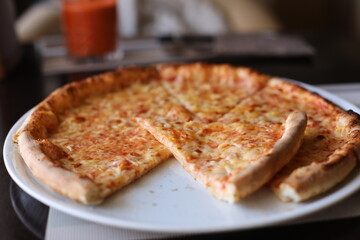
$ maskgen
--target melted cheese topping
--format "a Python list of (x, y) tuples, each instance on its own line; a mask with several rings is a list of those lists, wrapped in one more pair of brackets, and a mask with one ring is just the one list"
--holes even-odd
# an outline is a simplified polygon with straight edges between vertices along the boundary
[(88, 97), (80, 106), (70, 109), (60, 116), (60, 124), (56, 130), (49, 138), (52, 143), (61, 148), (68, 154), (67, 158), (60, 159), (62, 166), (81, 175), (88, 177), (97, 183), (102, 184), (110, 188), (118, 188), (143, 174), (169, 157), (171, 153), (145, 130), (138, 126), (131, 118), (137, 116), (163, 116), (178, 104), (161, 86), (157, 81), (146, 84), (135, 83), (131, 87), (115, 92), (104, 95)]
[[(288, 115), (296, 109), (308, 114), (308, 122), (303, 143), (293, 160), (280, 171), (275, 180), (286, 178), (297, 168), (316, 162), (326, 161), (331, 154), (344, 143), (342, 129), (338, 130), (336, 120), (337, 111), (331, 105), (315, 98), (309, 92), (293, 87), (283, 88), (260, 74), (253, 73), (248, 69), (231, 67), (226, 65), (208, 66), (200, 64), (192, 64), (183, 66), (165, 66), (160, 71), (161, 83), (154, 80), (147, 83), (134, 83), (127, 87), (115, 92), (87, 97), (79, 106), (67, 110), (58, 117), (60, 124), (50, 135), (48, 139), (38, 139), (40, 148), (60, 166), (87, 178), (102, 186), (115, 190), (139, 177), (169, 157), (172, 153), (191, 174), (207, 187), (216, 189), (235, 188), (231, 185), (232, 177), (270, 151), (281, 137), (284, 130), (284, 123)], [(135, 117), (140, 124), (134, 121)]]
[(283, 133), (284, 127), (282, 124), (263, 122), (256, 125), (245, 122), (241, 122), (225, 124), (219, 123), (202, 124), (192, 121), (184, 123), (171, 121), (162, 118), (154, 120), (148, 119), (138, 119), (139, 123), (148, 130), (161, 142), (166, 145), (185, 168), (196, 178), (205, 185), (221, 182), (225, 184), (229, 177), (236, 172), (240, 171), (271, 149)]
[(236, 69), (225, 65), (208, 67), (205, 65), (198, 64), (196, 65), (176, 67), (178, 68), (169, 67), (162, 70), (163, 86), (172, 94), (189, 110), (199, 116), (203, 121), (207, 122), (216, 120), (229, 111), (238, 103), (243, 99), (257, 91), (266, 84), (262, 76), (253, 77), (248, 69), (240, 68)]
[(293, 172), (297, 168), (308, 165), (314, 162), (319, 162), (326, 161), (331, 154), (338, 148), (344, 144), (344, 140), (341, 134), (337, 134), (337, 116), (336, 109), (325, 105), (321, 102), (314, 102), (315, 99), (309, 97), (310, 93), (300, 90), (284, 93), (282, 88), (267, 86), (252, 96), (242, 102), (235, 108), (220, 120), (225, 123), (234, 122), (245, 119), (252, 122), (259, 121), (269, 121), (275, 123), (281, 123), (289, 113), (295, 110), (301, 111), (307, 114), (308, 118), (307, 126), (305, 132), (303, 143), (294, 158), (278, 173), (275, 181), (279, 182), (281, 178), (285, 178)]

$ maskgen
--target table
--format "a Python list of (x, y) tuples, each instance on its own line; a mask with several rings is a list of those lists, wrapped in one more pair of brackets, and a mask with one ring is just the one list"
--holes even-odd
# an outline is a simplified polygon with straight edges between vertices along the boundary
[[(305, 35), (306, 39), (316, 48), (316, 55), (311, 58), (279, 58), (275, 59), (263, 58), (234, 58), (230, 59), (218, 58), (207, 59), (206, 61), (220, 63), (227, 62), (249, 66), (266, 73), (291, 78), (311, 84), (360, 83), (360, 40), (343, 37), (330, 37), (326, 35)], [(6, 79), (0, 82), (0, 146), (3, 146), (4, 140), (7, 133), (16, 120), (53, 90), (58, 87), (70, 81), (80, 79), (92, 73), (71, 74), (48, 76), (43, 76), (41, 69), (41, 58), (33, 45), (23, 46), (24, 53), (23, 58), (17, 69)], [(26, 194), (13, 183), (6, 171), (3, 161), (1, 161), (0, 170), (0, 188), (1, 192), (0, 203), (0, 229), (1, 233), (0, 239), (43, 239), (45, 230), (48, 208)], [(318, 238), (337, 239), (355, 239), (360, 238), (360, 217), (301, 224), (284, 227), (271, 227), (260, 229), (222, 234), (202, 235), (195, 237), (201, 239), (216, 239), (221, 237), (225, 239), (242, 238), (247, 238), (277, 236), (284, 236), (291, 239)]]

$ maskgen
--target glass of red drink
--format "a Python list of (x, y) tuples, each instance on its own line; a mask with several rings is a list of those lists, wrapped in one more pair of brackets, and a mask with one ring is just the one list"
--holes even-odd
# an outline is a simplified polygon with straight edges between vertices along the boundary
[(61, 4), (62, 22), (67, 49), (70, 56), (77, 58), (93, 58), (109, 56), (118, 50), (117, 13), (116, 0), (62, 0)]

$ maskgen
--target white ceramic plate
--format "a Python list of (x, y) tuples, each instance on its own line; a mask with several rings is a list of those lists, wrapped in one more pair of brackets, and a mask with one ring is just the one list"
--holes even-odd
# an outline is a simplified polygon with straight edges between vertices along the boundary
[[(279, 201), (270, 190), (264, 187), (253, 195), (234, 205), (225, 203), (215, 199), (200, 185), (191, 178), (174, 159), (168, 161), (133, 183), (121, 190), (98, 206), (85, 206), (63, 197), (51, 191), (41, 183), (34, 178), (22, 159), (11, 139), (14, 134), (29, 113), (26, 113), (11, 129), (6, 139), (4, 147), (4, 160), (9, 173), (15, 182), (25, 191), (38, 200), (49, 206), (66, 213), (89, 221), (112, 226), (146, 231), (196, 233), (247, 229), (272, 225), (297, 218), (323, 209), (340, 201), (357, 191), (360, 186), (360, 176), (358, 168), (341, 184), (326, 194), (305, 203), (284, 203)], [(346, 109), (351, 109), (359, 113), (360, 109), (346, 101), (318, 88), (300, 83), (297, 83), (315, 92)]]

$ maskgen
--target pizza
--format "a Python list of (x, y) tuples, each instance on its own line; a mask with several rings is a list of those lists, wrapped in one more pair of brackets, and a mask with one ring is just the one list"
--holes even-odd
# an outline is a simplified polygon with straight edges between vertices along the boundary
[(202, 65), (194, 65), (190, 68), (186, 65), (159, 65), (161, 81), (166, 90), (182, 103), (188, 110), (195, 114), (205, 122), (210, 122), (215, 121), (230, 110), (243, 99), (249, 96), (265, 86), (268, 76), (256, 72), (248, 68), (239, 67), (235, 68), (227, 65), (214, 65), (210, 68)]
[(257, 190), (269, 181), (296, 153), (301, 143), (306, 124), (306, 115), (296, 111), (289, 114), (288, 118), (281, 124), (264, 121), (253, 123), (243, 121), (226, 124), (218, 122), (202, 123), (195, 121), (181, 121), (163, 118), (136, 118), (137, 122), (151, 133), (156, 139), (167, 147), (181, 164), (196, 180), (204, 185), (216, 198), (229, 202), (236, 202)]
[(283, 167), (269, 183), (275, 194), (283, 201), (292, 201), (297, 202), (306, 200), (330, 189), (346, 177), (355, 166), (359, 155), (359, 139), (360, 133), (359, 116), (353, 112), (345, 112), (337, 106), (326, 100), (318, 95), (307, 90), (295, 84), (277, 78), (273, 78), (268, 81), (267, 86), (237, 105), (238, 106), (221, 118), (220, 121), (225, 123), (241, 121), (243, 118), (254, 121), (268, 121), (274, 123), (281, 123), (283, 118), (293, 111), (300, 111), (307, 114), (308, 119), (303, 142), (296, 154), (288, 164)]
[(306, 200), (330, 189), (345, 178), (356, 165), (360, 155), (359, 141), (360, 133), (360, 120), (359, 115), (351, 111), (345, 112), (341, 109), (318, 95), (310, 92), (298, 86), (284, 82), (278, 79), (273, 79), (269, 83), (270, 94), (278, 93), (281, 96), (277, 106), (287, 106), (287, 109), (295, 108), (307, 113), (309, 119), (305, 134), (304, 141), (298, 152), (290, 163), (278, 173), (271, 183), (271, 187), (280, 199), (284, 201), (301, 201)]
[(171, 154), (164, 146), (160, 144), (145, 130), (139, 127), (131, 118), (137, 116), (160, 116), (182, 106), (163, 89), (157, 78), (157, 72), (152, 68), (131, 68), (108, 73), (81, 81), (71, 83), (57, 90), (37, 106), (16, 137), (21, 155), (35, 176), (56, 192), (85, 204), (93, 204), (100, 203), (108, 195), (146, 173), (161, 162), (169, 158)]
[(34, 176), (52, 190), (64, 196), (84, 204), (98, 204), (108, 197), (145, 174), (163, 162), (174, 156), (187, 171), (216, 197), (229, 202), (236, 202), (267, 184), (282, 201), (303, 201), (327, 191), (346, 178), (355, 166), (360, 154), (360, 119), (357, 113), (347, 112), (318, 95), (290, 82), (259, 73), (248, 68), (219, 64), (190, 63), (186, 64), (164, 64), (140, 67), (126, 67), (67, 84), (57, 89), (35, 107), (14, 137), (22, 157)]

